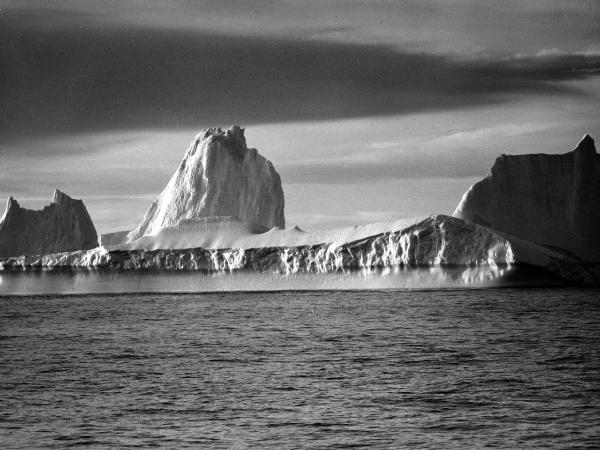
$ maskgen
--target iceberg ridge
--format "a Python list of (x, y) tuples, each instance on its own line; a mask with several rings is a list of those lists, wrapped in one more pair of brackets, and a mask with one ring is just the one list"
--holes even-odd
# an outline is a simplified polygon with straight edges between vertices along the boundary
[(247, 249), (207, 249), (203, 248), (144, 250), (107, 250), (102, 247), (88, 251), (29, 257), (23, 256), (4, 260), (1, 264), (4, 269), (14, 268), (55, 267), (65, 266), (78, 267), (104, 267), (116, 270), (163, 270), (220, 271), (247, 270), (285, 274), (305, 273), (325, 273), (352, 270), (403, 266), (407, 267), (448, 265), (467, 266), (490, 265), (508, 265), (515, 261), (510, 242), (490, 229), (447, 216), (435, 215), (403, 230), (383, 233), (346, 243), (320, 243), (291, 247), (267, 247)]

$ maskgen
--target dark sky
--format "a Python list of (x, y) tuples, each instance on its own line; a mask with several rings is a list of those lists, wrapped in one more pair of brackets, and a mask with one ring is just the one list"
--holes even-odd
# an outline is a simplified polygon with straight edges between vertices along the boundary
[(311, 40), (280, 36), (233, 35), (186, 28), (159, 28), (148, 25), (95, 22), (85, 12), (38, 9), (5, 8), (0, 14), (0, 70), (2, 138), (9, 140), (21, 136), (63, 134), (85, 131), (161, 127), (187, 127), (202, 123), (269, 123), (279, 121), (316, 120), (412, 113), (420, 111), (452, 110), (503, 101), (511, 94), (540, 95), (567, 89), (558, 82), (588, 78), (600, 72), (600, 53), (590, 52), (562, 53), (556, 50), (527, 55), (449, 55), (410, 51), (385, 43), (381, 44)]
[[(187, 143), (202, 126), (247, 125), (248, 141), (274, 162), (285, 182), (288, 213), (302, 224), (348, 224), (360, 217), (449, 212), (467, 186), (484, 174), (498, 153), (567, 152), (584, 132), (600, 132), (597, 121), (600, 101), (600, 3), (586, 0), (508, 0), (501, 2), (473, 0), (343, 1), (186, 1), (0, 0), (0, 194), (37, 202), (56, 187), (84, 199), (101, 230), (134, 226), (151, 198), (162, 188), (179, 162)], [(327, 189), (330, 204), (317, 203), (315, 192)], [(439, 189), (424, 189), (424, 182)], [(360, 194), (352, 188), (360, 183)]]

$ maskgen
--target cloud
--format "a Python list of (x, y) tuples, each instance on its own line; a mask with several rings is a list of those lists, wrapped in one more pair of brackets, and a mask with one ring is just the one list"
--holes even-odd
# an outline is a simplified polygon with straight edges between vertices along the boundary
[(4, 0), (3, 11), (12, 10), (21, 22), (33, 22), (39, 28), (46, 29), (58, 26), (85, 27), (143, 27), (156, 30), (185, 30), (245, 36), (326, 40), (346, 43), (390, 45), (419, 52), (442, 54), (467, 54), (485, 49), (496, 56), (524, 52), (534, 53), (542, 47), (560, 47), (572, 52), (599, 40), (600, 28), (598, 18), (600, 11), (599, 3), (594, 0), (507, 0), (500, 2), (483, 2), (479, 0), (406, 0), (395, 2), (387, 0), (287, 0), (149, 0), (137, 1), (105, 0), (101, 2), (90, 0), (63, 0), (50, 2), (43, 0)]
[(490, 155), (475, 149), (463, 148), (460, 153), (441, 152), (434, 149), (430, 151), (417, 148), (410, 152), (396, 152), (375, 158), (370, 158), (368, 153), (359, 158), (343, 158), (314, 161), (285, 165), (280, 168), (280, 173), (286, 184), (309, 183), (330, 185), (335, 184), (342, 184), (353, 185), (385, 180), (439, 178), (463, 178), (481, 176), (485, 174), (486, 167), (490, 165)]
[[(362, 190), (368, 183), (407, 180), (425, 183), (431, 178), (444, 179), (483, 178), (499, 154), (546, 153), (564, 153), (572, 149), (586, 132), (595, 135), (599, 129), (595, 119), (598, 109), (592, 97), (583, 103), (564, 98), (560, 100), (543, 99), (538, 103), (526, 103), (506, 109), (502, 106), (480, 108), (459, 113), (431, 113), (402, 118), (379, 119), (377, 125), (364, 121), (350, 121), (354, 129), (345, 128), (338, 122), (338, 140), (343, 139), (346, 148), (335, 148), (335, 140), (311, 144), (311, 149), (299, 157), (293, 152), (276, 164), (286, 185), (318, 184), (323, 186), (344, 185), (351, 189)], [(332, 131), (325, 128), (319, 131), (321, 136), (328, 136)]]
[(582, 53), (494, 59), (469, 59), (405, 51), (386, 45), (329, 42), (278, 37), (234, 36), (211, 32), (142, 27), (102, 26), (93, 21), (83, 21), (82, 27), (72, 26), (76, 18), (62, 17), (51, 9), (33, 16), (55, 26), (41, 27), (10, 9), (0, 14), (0, 59), (3, 65), (0, 71), (0, 138), (6, 141), (27, 136), (42, 136), (118, 129), (195, 127), (199, 124), (243, 123), (248, 124), (288, 121), (333, 119), (459, 109), (505, 101), (517, 94), (523, 96), (561, 92), (567, 89), (562, 82), (594, 76), (600, 69), (600, 55)]

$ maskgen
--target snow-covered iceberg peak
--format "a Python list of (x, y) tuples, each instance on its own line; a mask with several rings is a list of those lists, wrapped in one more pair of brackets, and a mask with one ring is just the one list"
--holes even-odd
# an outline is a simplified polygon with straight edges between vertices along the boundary
[(149, 208), (139, 226), (128, 234), (127, 241), (131, 242), (145, 235), (153, 235), (167, 227), (175, 227), (181, 220), (220, 216), (229, 216), (242, 221), (268, 228), (285, 226), (284, 211), (284, 196), (279, 175), (270, 161), (266, 159), (255, 149), (247, 147), (243, 127), (233, 126), (227, 130), (212, 128), (204, 130), (195, 137), (188, 148), (182, 162), (165, 188)]

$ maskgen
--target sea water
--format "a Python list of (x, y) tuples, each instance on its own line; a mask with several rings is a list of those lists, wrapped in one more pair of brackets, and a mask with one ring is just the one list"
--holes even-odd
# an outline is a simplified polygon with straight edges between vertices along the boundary
[(5, 448), (88, 446), (109, 447), (283, 448), (408, 447), (555, 447), (599, 447), (600, 441), (600, 290), (568, 288), (511, 289), (242, 292), (193, 294), (155, 294), (8, 296), (0, 297), (0, 445)]

